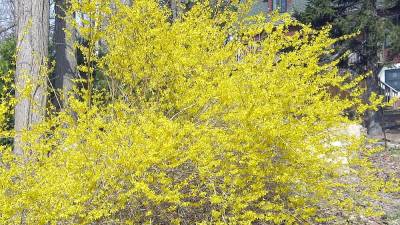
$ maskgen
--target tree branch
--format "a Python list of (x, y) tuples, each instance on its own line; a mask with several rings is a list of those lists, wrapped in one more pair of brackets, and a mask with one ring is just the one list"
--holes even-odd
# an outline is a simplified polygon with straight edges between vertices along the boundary
[(9, 30), (15, 27), (15, 24), (13, 24), (9, 26), (4, 28), (0, 28), (0, 34), (1, 34), (8, 31)]

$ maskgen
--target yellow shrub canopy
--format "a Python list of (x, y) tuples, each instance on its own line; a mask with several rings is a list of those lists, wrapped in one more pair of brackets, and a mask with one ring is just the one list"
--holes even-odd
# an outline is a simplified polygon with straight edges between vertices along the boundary
[[(135, 0), (132, 6), (111, 0), (72, 0), (70, 11), (80, 15), (79, 24), (75, 24), (82, 38), (88, 39), (88, 45), (80, 46), (87, 62), (80, 70), (90, 73), (95, 64), (97, 72), (103, 75), (107, 85), (89, 90), (82, 89), (69, 99), (69, 110), (50, 114), (47, 120), (24, 133), (26, 158), (13, 156), (9, 147), (3, 146), (3, 165), (0, 169), (0, 224), (17, 224), (23, 219), (28, 224), (82, 224), (102, 223), (107, 224), (249, 224), (253, 222), (266, 222), (280, 224), (305, 224), (331, 220), (339, 214), (345, 217), (378, 215), (380, 210), (372, 203), (384, 183), (374, 176), (375, 170), (368, 160), (364, 137), (354, 137), (337, 131), (351, 123), (346, 114), (349, 110), (366, 110), (357, 97), (363, 92), (356, 88), (357, 82), (348, 83), (349, 75), (340, 75), (335, 62), (322, 63), (321, 59), (331, 52), (331, 47), (337, 40), (329, 38), (329, 27), (318, 31), (290, 19), (288, 15), (270, 15), (267, 22), (262, 16), (247, 17), (245, 5), (237, 4), (233, 7), (218, 7), (199, 2), (173, 22), (168, 11), (152, 0)], [(332, 93), (333, 88), (347, 94), (344, 99)], [(103, 46), (104, 56), (95, 54), (99, 46)], [(333, 145), (340, 140), (344, 145)]]

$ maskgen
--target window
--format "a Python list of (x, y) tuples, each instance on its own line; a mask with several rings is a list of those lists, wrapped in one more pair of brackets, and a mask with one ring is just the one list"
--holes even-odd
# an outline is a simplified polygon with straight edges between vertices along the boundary
[(280, 12), (282, 13), (287, 12), (287, 8), (288, 8), (287, 4), (287, 0), (272, 0), (272, 6), (273, 10), (279, 9), (279, 13)]
[(397, 90), (400, 90), (400, 69), (390, 69), (385, 71), (385, 83), (386, 83), (390, 86)]

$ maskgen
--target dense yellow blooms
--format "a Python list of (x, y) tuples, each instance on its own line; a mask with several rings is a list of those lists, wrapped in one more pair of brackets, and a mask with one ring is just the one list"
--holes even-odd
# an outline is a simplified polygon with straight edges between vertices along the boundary
[[(24, 134), (26, 156), (18, 158), (12, 155), (8, 146), (2, 149), (4, 167), (0, 167), (0, 224), (19, 224), (22, 219), (28, 224), (248, 224), (252, 222), (266, 222), (276, 224), (314, 224), (329, 220), (334, 222), (337, 215), (345, 218), (378, 215), (381, 211), (374, 203), (385, 183), (374, 176), (375, 170), (367, 158), (371, 151), (365, 148), (366, 138), (352, 136), (341, 132), (342, 128), (359, 121), (350, 121), (346, 112), (366, 109), (359, 99), (361, 93), (349, 75), (338, 75), (337, 62), (321, 63), (321, 59), (327, 56), (336, 40), (329, 38), (329, 28), (317, 31), (291, 20), (288, 15), (271, 15), (266, 22), (262, 16), (248, 17), (241, 5), (218, 12), (205, 4), (199, 3), (172, 23), (167, 9), (161, 8), (156, 1), (136, 0), (131, 7), (112, 0), (72, 0), (71, 11), (79, 13), (81, 26), (76, 25), (80, 35), (88, 40), (88, 46), (80, 46), (88, 63), (80, 69), (90, 73), (94, 64), (104, 76), (108, 84), (103, 88), (95, 87), (91, 90), (80, 90), (69, 99), (69, 109), (59, 113), (50, 113), (48, 119)], [(100, 45), (105, 46), (107, 54), (100, 56), (96, 53)], [(255, 42), (254, 37), (261, 34), (263, 39)], [(332, 91), (338, 89), (340, 96)], [(331, 144), (340, 141), (342, 145)]]

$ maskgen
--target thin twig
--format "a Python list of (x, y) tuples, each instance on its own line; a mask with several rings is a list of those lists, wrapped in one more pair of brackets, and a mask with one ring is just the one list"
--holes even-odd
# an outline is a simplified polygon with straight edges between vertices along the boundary
[(2, 28), (0, 30), (0, 34), (1, 34), (8, 31), (9, 30), (15, 27), (16, 26), (14, 23), (9, 26), (4, 28)]
[(181, 114), (188, 109), (194, 106), (196, 104), (192, 104), (188, 106), (183, 109), (171, 117), (170, 120), (172, 120), (176, 117)]

